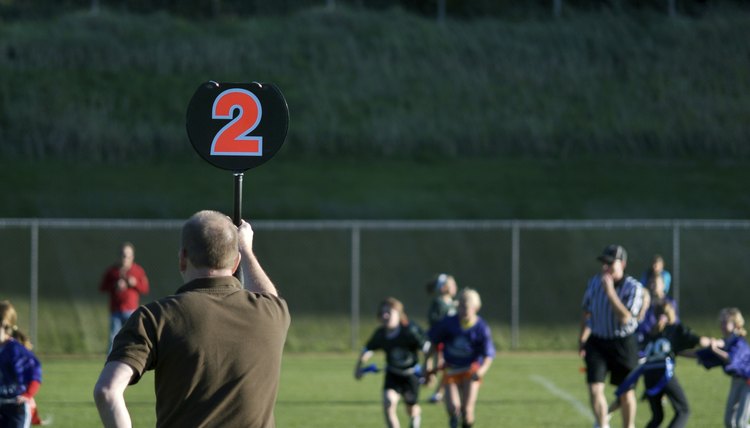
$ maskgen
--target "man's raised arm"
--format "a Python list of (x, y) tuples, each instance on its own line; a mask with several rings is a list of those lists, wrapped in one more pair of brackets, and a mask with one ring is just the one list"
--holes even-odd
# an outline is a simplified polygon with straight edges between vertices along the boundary
[(253, 241), (254, 233), (250, 224), (242, 219), (239, 229), (239, 243), (241, 258), (241, 265), (243, 276), (243, 283), (245, 288), (251, 292), (266, 293), (276, 296), (279, 296), (276, 288), (261, 266), (253, 251)]

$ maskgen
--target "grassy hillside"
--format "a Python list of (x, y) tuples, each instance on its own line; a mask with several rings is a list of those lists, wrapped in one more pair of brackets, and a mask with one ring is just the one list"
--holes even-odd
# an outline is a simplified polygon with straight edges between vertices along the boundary
[[(500, 158), (463, 158), (415, 162), (389, 159), (296, 158), (288, 154), (295, 148), (289, 144), (270, 162), (245, 174), (244, 182), (243, 215), (257, 219), (492, 219), (681, 218), (748, 218), (750, 207), (747, 185), (750, 180), (750, 161), (637, 160), (620, 158), (559, 160)], [(233, 175), (213, 167), (194, 154), (177, 162), (143, 162), (123, 165), (67, 161), (25, 162), (4, 162), (0, 170), (0, 217), (145, 218), (185, 218), (199, 209), (212, 208), (231, 213), (233, 205)]]
[(230, 210), (232, 176), (198, 161), (187, 139), (184, 120), (187, 104), (198, 84), (206, 80), (274, 82), (283, 89), (291, 110), (290, 132), (282, 152), (271, 163), (247, 174), (245, 212), (260, 218), (559, 218), (632, 217), (747, 218), (749, 202), (741, 185), (748, 182), (750, 97), (750, 41), (742, 29), (750, 27), (750, 13), (737, 7), (715, 5), (699, 18), (670, 17), (651, 11), (566, 11), (564, 18), (450, 20), (443, 25), (397, 10), (309, 9), (287, 17), (191, 21), (163, 14), (133, 15), (104, 11), (97, 16), (83, 12), (47, 19), (4, 22), (0, 35), (0, 217), (118, 217), (181, 218), (204, 206)]
[(716, 6), (699, 18), (680, 17), (672, 19), (647, 9), (635, 14), (605, 10), (565, 14), (564, 19), (447, 21), (444, 25), (396, 9), (383, 11), (308, 9), (292, 16), (195, 22), (159, 14), (143, 16), (104, 12), (94, 16), (83, 12), (46, 20), (7, 22), (0, 26), (0, 149), (3, 158), (129, 161), (172, 158), (190, 151), (184, 128), (185, 109), (192, 93), (203, 80), (275, 82), (285, 92), (291, 111), (289, 155), (383, 156), (428, 159), (461, 156), (527, 155), (560, 158), (596, 154), (667, 158), (684, 157), (736, 158), (750, 156), (750, 126), (750, 41), (744, 30), (750, 26), (750, 13), (735, 6)]

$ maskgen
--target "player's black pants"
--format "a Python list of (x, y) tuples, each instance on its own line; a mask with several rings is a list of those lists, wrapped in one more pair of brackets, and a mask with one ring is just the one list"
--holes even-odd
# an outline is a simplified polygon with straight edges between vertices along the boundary
[(0, 404), (0, 428), (22, 428), (29, 425), (31, 420), (31, 416), (28, 403), (18, 404), (14, 402), (8, 402)]
[[(672, 420), (668, 426), (670, 428), (681, 428), (686, 426), (690, 411), (687, 399), (676, 377), (672, 377), (662, 391), (656, 395), (647, 397), (649, 402), (652, 414), (652, 418), (647, 425), (647, 428), (656, 428), (660, 426), (664, 418), (664, 410), (662, 404), (662, 397), (666, 395), (674, 408), (675, 414)], [(651, 384), (647, 377), (646, 382), (647, 387)]]

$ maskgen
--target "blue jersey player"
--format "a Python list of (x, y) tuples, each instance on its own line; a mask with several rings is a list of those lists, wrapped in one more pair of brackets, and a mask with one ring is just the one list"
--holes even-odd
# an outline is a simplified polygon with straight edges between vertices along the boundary
[(27, 348), (28, 340), (17, 328), (17, 314), (10, 301), (1, 301), (0, 306), (0, 320), (2, 324), (0, 331), (0, 426), (10, 428), (28, 427), (31, 423), (33, 398), (41, 385), (41, 364), (32, 352)]

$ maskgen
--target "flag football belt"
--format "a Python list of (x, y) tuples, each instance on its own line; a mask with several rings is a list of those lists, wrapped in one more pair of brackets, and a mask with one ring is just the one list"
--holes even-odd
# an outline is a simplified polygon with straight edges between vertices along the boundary
[(471, 380), (473, 375), (477, 372), (479, 368), (479, 364), (475, 362), (471, 366), (467, 367), (445, 367), (445, 374), (443, 378), (443, 384), (452, 384), (463, 383)]
[(664, 370), (664, 374), (655, 385), (645, 391), (645, 394), (649, 396), (654, 396), (661, 392), (674, 375), (674, 368), (675, 364), (672, 358), (668, 357), (663, 360), (643, 363), (631, 371), (615, 391), (615, 395), (619, 398), (622, 394), (628, 391), (631, 387), (635, 385), (638, 379), (645, 371), (659, 369)]

